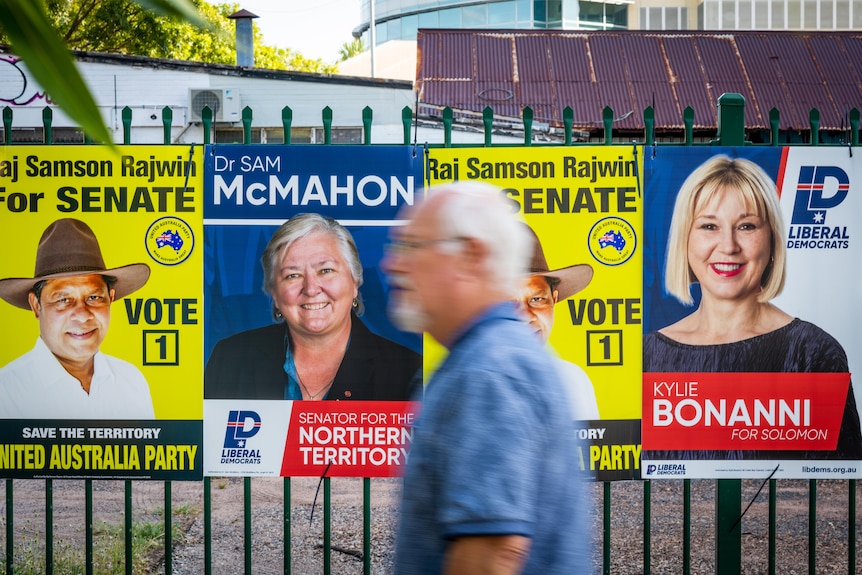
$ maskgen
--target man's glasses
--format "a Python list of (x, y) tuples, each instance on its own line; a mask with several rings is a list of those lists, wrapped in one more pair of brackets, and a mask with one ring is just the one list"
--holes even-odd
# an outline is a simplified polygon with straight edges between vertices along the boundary
[(413, 241), (401, 239), (391, 238), (384, 244), (384, 253), (391, 255), (403, 255), (427, 247), (435, 245), (455, 245), (467, 240), (469, 238), (463, 237), (451, 237), (449, 238), (443, 238)]

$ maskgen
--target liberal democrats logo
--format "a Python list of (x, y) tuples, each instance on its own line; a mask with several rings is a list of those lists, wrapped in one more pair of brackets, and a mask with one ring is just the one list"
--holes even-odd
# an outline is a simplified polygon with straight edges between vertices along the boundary
[(685, 475), (686, 471), (686, 467), (685, 464), (648, 464), (646, 470), (646, 476), (678, 476)]
[(221, 463), (238, 464), (260, 463), (260, 449), (248, 449), (247, 441), (259, 432), (261, 425), (261, 417), (257, 412), (245, 410), (230, 410), (228, 417), (225, 439), (222, 454)]
[(847, 249), (849, 244), (848, 226), (830, 225), (828, 217), (829, 211), (840, 205), (847, 197), (850, 187), (849, 177), (843, 169), (835, 166), (802, 166), (800, 169), (791, 223), (788, 233), (787, 248), (830, 249)]

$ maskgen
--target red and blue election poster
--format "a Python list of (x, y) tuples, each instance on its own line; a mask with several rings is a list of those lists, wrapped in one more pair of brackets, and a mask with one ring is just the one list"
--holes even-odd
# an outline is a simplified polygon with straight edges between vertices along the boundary
[(660, 148), (645, 154), (643, 407), (642, 428), (644, 478), (857, 478), (862, 476), (862, 436), (859, 418), (859, 392), (850, 376), (862, 366), (862, 352), (858, 345), (862, 315), (857, 298), (862, 272), (852, 264), (862, 255), (854, 232), (862, 198), (852, 191), (862, 183), (862, 158), (839, 148), (708, 148)]
[(413, 418), (418, 404), (410, 400), (422, 389), (422, 337), (398, 331), (388, 320), (386, 305), (388, 288), (380, 266), (389, 232), (400, 209), (413, 204), (421, 192), (424, 155), (409, 147), (273, 146), (213, 146), (207, 147), (204, 211), (204, 474), (210, 476), (344, 476), (385, 477), (399, 475), (410, 447)]

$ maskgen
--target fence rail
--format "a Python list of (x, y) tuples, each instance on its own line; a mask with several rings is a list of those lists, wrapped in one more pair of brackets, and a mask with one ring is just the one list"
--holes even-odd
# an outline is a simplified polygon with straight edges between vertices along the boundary
[[(742, 480), (716, 480), (715, 485), (715, 573), (741, 573), (742, 565), (741, 521), (748, 509), (742, 510)], [(745, 145), (744, 102), (738, 94), (725, 94), (719, 100), (719, 130), (712, 144)], [(615, 513), (611, 483), (596, 484), (596, 503), (601, 509), (600, 525), (601, 533), (601, 573), (610, 574), (619, 548), (615, 548), (612, 535)], [(651, 574), (653, 562), (653, 526), (657, 517), (653, 505), (653, 483), (646, 479), (642, 484), (642, 566), (625, 572)], [(15, 483), (23, 480), (7, 479), (5, 483), (5, 574), (10, 575), (17, 572), (15, 534), (21, 530), (15, 514)], [(692, 481), (684, 479), (681, 506), (682, 573), (692, 573), (692, 549), (699, 544), (693, 538)], [(50, 575), (60, 570), (55, 563), (54, 486), (56, 480), (46, 479), (44, 483), (45, 502), (44, 523), (44, 572)], [(847, 480), (846, 485), (846, 573), (855, 575), (857, 565), (856, 480)], [(779, 485), (777, 480), (768, 480), (767, 542), (768, 574), (777, 573), (776, 553), (779, 516), (777, 509)], [(206, 478), (202, 481), (204, 573), (213, 573), (213, 527), (212, 478)], [(133, 481), (124, 481), (123, 566), (125, 574), (134, 573)], [(172, 497), (172, 483), (164, 483), (163, 540), (164, 574), (173, 574), (173, 533), (175, 513)], [(85, 482), (84, 539), (86, 574), (94, 574), (94, 483), (88, 478)], [(812, 575), (818, 571), (817, 538), (818, 482), (808, 481), (808, 570)], [(244, 573), (253, 573), (252, 534), (252, 480), (246, 476), (243, 480), (243, 541)], [(323, 574), (331, 574), (332, 534), (331, 478), (322, 480), (323, 497), (322, 556)], [(371, 506), (371, 479), (363, 478), (362, 565), (365, 575), (372, 572)], [(283, 481), (283, 537), (284, 573), (292, 573), (291, 479), (286, 477)], [(846, 138), (825, 145), (848, 146), (851, 154), (859, 144), (860, 112), (855, 108), (849, 112)], [(648, 107), (644, 112), (646, 130), (640, 143), (649, 146), (657, 145), (655, 137), (654, 109)], [(453, 111), (448, 107), (442, 111), (444, 147), (452, 147)], [(604, 145), (613, 145), (613, 110), (603, 109)], [(818, 110), (812, 109), (810, 116), (810, 146), (821, 145)], [(684, 111), (685, 133), (683, 145), (694, 145), (693, 132), (694, 111), (689, 107)], [(410, 145), (414, 113), (405, 107), (402, 114), (404, 145)], [(5, 144), (12, 143), (13, 110), (6, 106), (2, 113)], [(523, 110), (524, 146), (533, 146), (531, 108)], [(242, 112), (244, 143), (250, 143), (254, 111), (247, 107)], [(489, 107), (484, 111), (485, 146), (492, 146), (493, 109)], [(52, 144), (52, 108), (46, 107), (43, 114), (44, 143)], [(363, 145), (369, 145), (373, 112), (367, 106), (363, 111)], [(779, 145), (779, 112), (773, 109), (770, 114), (771, 136), (770, 145)], [(571, 108), (566, 108), (563, 115), (565, 123), (565, 145), (581, 145), (573, 141)], [(212, 110), (203, 108), (204, 144), (209, 144), (213, 126)], [(324, 144), (331, 144), (332, 109), (323, 108)], [(131, 141), (131, 109), (127, 107), (122, 111), (124, 144)], [(162, 113), (165, 145), (171, 142), (171, 110), (167, 106)], [(286, 145), (290, 143), (291, 110), (285, 106), (282, 114)]]

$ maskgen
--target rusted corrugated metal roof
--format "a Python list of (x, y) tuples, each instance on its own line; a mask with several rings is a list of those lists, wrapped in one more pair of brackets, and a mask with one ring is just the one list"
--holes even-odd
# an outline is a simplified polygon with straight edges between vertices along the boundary
[(576, 129), (587, 130), (602, 127), (602, 110), (609, 105), (615, 111), (615, 129), (643, 130), (643, 109), (654, 106), (657, 130), (681, 130), (684, 110), (690, 106), (695, 112), (695, 129), (716, 130), (717, 100), (724, 92), (744, 95), (746, 124), (749, 129), (769, 129), (770, 109), (779, 109), (782, 130), (808, 130), (810, 109), (819, 109), (821, 130), (847, 129), (847, 113), (853, 107), (862, 109), (862, 32), (805, 32), (749, 31), (724, 33), (619, 31), (605, 32), (530, 30), (476, 30), (422, 29), (418, 35), (418, 67), (416, 87), (423, 113), (435, 115), (446, 105), (461, 114), (477, 115), (490, 105), (496, 116), (520, 117), (525, 105), (533, 108), (535, 121), (562, 128), (564, 107), (573, 108)]

